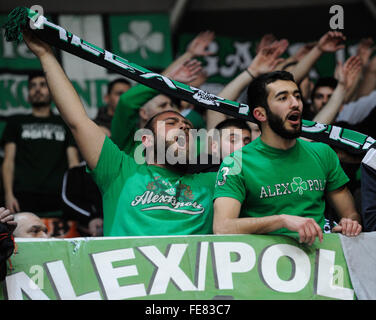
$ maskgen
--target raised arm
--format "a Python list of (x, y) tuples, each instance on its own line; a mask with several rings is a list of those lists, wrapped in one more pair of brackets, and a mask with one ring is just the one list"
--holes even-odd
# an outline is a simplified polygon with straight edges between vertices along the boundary
[(94, 169), (97, 165), (105, 137), (105, 133), (88, 117), (80, 99), (77, 93), (54, 55), (50, 46), (37, 38), (29, 31), (25, 31), (23, 34), (25, 42), (29, 48), (39, 59), (46, 76), (47, 82), (54, 101), (63, 119), (70, 129), (74, 137), (83, 157), (86, 161), (90, 169)]
[(296, 82), (299, 83), (302, 81), (312, 68), (323, 53), (328, 52), (334, 52), (340, 49), (344, 48), (343, 42), (346, 38), (341, 32), (329, 31), (321, 37), (317, 44), (303, 57), (291, 72), (293, 75)]
[(338, 83), (329, 100), (327, 103), (314, 118), (313, 121), (314, 121), (326, 124), (331, 124), (335, 119), (341, 107), (346, 99), (346, 93), (353, 87), (357, 80), (361, 71), (362, 64), (361, 59), (357, 56), (352, 56), (347, 60), (343, 66), (340, 62), (338, 65), (337, 70)]
[(375, 49), (373, 40), (369, 38), (367, 39), (362, 39), (358, 47), (357, 53), (360, 57), (364, 66), (363, 71), (363, 75), (362, 79), (360, 79), (356, 94), (355, 95), (357, 99), (361, 97), (366, 96), (376, 89), (376, 56), (370, 58), (372, 53)]
[(5, 206), (13, 213), (20, 211), (19, 203), (15, 196), (13, 192), (14, 171), (15, 163), (16, 149), (16, 144), (13, 142), (7, 142), (4, 147), (4, 158), (2, 166), (2, 176), (4, 192), (5, 200)]
[[(236, 100), (244, 89), (250, 84), (253, 79), (261, 74), (272, 71), (282, 59), (279, 58), (281, 54), (285, 51), (288, 46), (288, 41), (284, 39), (278, 41), (274, 41), (272, 44), (263, 46), (258, 52), (256, 56), (246, 70), (240, 73), (239, 75), (226, 85), (218, 95), (223, 98), (229, 100)], [(226, 116), (222, 113), (211, 110), (207, 110), (207, 128), (210, 129), (214, 128), (217, 124), (226, 119)]]
[(188, 46), (186, 51), (179, 57), (168, 66), (162, 73), (162, 75), (166, 75), (170, 73), (174, 69), (180, 65), (181, 65), (187, 61), (197, 57), (203, 56), (207, 56), (213, 54), (213, 53), (208, 50), (208, 47), (213, 40), (214, 40), (215, 36), (214, 32), (210, 31), (206, 31), (200, 33), (192, 40)]

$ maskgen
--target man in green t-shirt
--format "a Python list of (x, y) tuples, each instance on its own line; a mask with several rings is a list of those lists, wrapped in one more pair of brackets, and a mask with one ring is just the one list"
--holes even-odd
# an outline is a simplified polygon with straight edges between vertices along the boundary
[[(177, 112), (170, 111), (161, 113), (151, 118), (145, 126), (145, 130), (140, 139), (146, 150), (146, 163), (137, 163), (133, 158), (121, 151), (87, 115), (78, 95), (48, 45), (36, 38), (30, 32), (24, 32), (24, 39), (31, 51), (39, 58), (47, 79), (48, 85), (62, 117), (72, 132), (79, 148), (103, 196), (104, 228), (104, 236), (138, 236), (171, 235), (208, 234), (212, 233), (212, 219), (213, 215), (212, 202), (216, 173), (184, 174), (182, 168), (183, 162), (187, 162), (191, 141), (191, 123)], [(167, 161), (157, 161), (160, 153), (164, 154)], [(181, 159), (175, 164), (168, 160)]]
[(322, 242), (323, 236), (325, 201), (323, 197), (328, 197), (341, 219), (338, 224), (332, 231), (351, 236), (357, 235), (361, 232), (360, 217), (355, 209), (352, 197), (345, 185), (349, 180), (340, 166), (338, 158), (334, 151), (325, 144), (297, 139), (300, 135), (302, 126), (302, 107), (301, 93), (291, 74), (284, 71), (276, 71), (259, 76), (248, 87), (248, 104), (252, 108), (254, 117), (260, 126), (261, 136), (246, 146), (225, 158), (218, 173), (214, 199), (214, 233), (222, 233), (288, 234), (294, 232), (299, 232), (300, 242), (312, 244), (317, 236)]

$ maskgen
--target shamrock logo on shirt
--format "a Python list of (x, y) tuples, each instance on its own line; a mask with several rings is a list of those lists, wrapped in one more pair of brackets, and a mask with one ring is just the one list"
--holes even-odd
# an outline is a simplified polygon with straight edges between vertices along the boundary
[(303, 190), (307, 190), (307, 183), (304, 181), (302, 181), (302, 178), (298, 177), (294, 177), (293, 180), (292, 184), (291, 182), (292, 191), (295, 192), (299, 191), (299, 195), (301, 195), (303, 194)]

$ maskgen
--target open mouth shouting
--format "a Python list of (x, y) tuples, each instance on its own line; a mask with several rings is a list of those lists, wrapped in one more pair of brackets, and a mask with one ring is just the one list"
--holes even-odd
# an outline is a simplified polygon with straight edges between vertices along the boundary
[(186, 147), (188, 142), (189, 136), (183, 132), (180, 132), (175, 138), (175, 142), (177, 143), (177, 147), (180, 149), (186, 149)]
[(301, 112), (299, 111), (293, 111), (289, 113), (287, 117), (287, 121), (293, 126), (299, 126), (301, 123)]

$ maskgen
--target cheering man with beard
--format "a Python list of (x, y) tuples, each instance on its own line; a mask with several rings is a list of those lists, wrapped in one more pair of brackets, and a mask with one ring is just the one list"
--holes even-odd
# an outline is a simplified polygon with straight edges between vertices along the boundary
[(339, 224), (332, 229), (333, 232), (339, 232), (348, 236), (356, 236), (361, 232), (360, 217), (355, 209), (352, 197), (345, 185), (349, 180), (340, 166), (338, 158), (333, 150), (325, 144), (298, 139), (302, 126), (302, 106), (301, 94), (291, 74), (284, 71), (276, 71), (259, 76), (248, 86), (248, 102), (261, 131), (261, 136), (246, 146), (224, 159), (217, 177), (214, 200), (214, 232), (220, 234), (285, 234), (298, 233), (300, 242), (312, 245), (317, 236), (322, 242), (323, 236), (325, 201), (326, 196), (336, 210), (340, 218)]
[(72, 132), (83, 157), (103, 196), (104, 236), (138, 236), (171, 235), (212, 234), (213, 218), (212, 202), (216, 173), (185, 174), (184, 167), (189, 155), (189, 146), (192, 141), (190, 131), (192, 124), (177, 112), (168, 111), (157, 114), (149, 120), (140, 136), (141, 141), (146, 150), (145, 163), (137, 163), (134, 158), (119, 149), (87, 115), (78, 95), (56, 59), (50, 47), (30, 34), (25, 32), (24, 39), (31, 51), (39, 58), (46, 76), (47, 82), (57, 107), (62, 117)]

